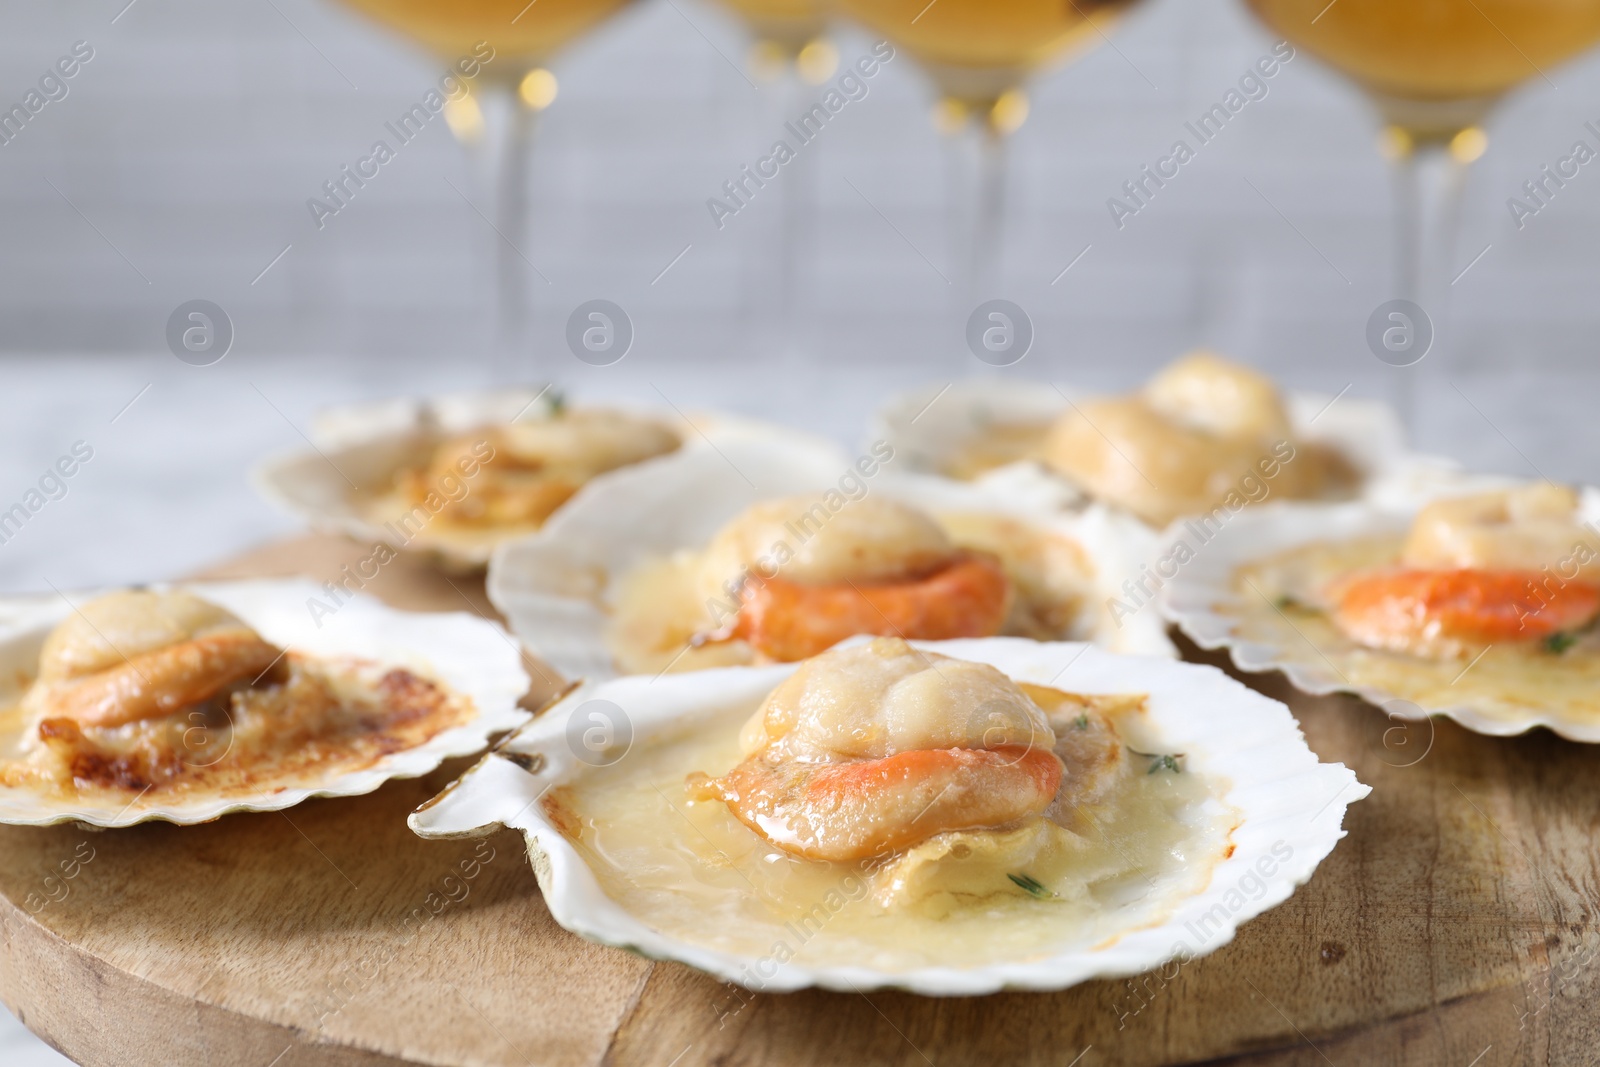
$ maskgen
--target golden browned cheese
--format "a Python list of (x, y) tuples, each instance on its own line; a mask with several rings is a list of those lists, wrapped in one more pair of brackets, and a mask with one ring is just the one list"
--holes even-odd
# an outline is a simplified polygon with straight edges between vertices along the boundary
[(490, 77), (520, 75), (521, 69), (494, 66), (523, 60), (542, 61), (629, 4), (626, 0), (507, 0), (344, 0), (348, 5), (410, 37), (449, 62), (472, 54), (480, 41), (494, 48), (497, 57), (484, 69)]
[(1248, 0), (1271, 29), (1374, 92), (1397, 97), (1437, 101), (1497, 95), (1590, 48), (1600, 37), (1600, 0), (1336, 0)]
[(399, 479), (402, 496), (415, 507), (425, 507), (447, 523), (471, 527), (537, 527), (584, 485), (598, 475), (677, 450), (682, 441), (672, 430), (648, 418), (605, 409), (580, 409), (544, 419), (485, 429), (441, 443), (427, 468), (401, 471)]
[(68, 796), (96, 790), (221, 795), (259, 794), (369, 765), (386, 754), (415, 745), (471, 716), (472, 705), (437, 684), (403, 670), (380, 671), (353, 662), (333, 667), (278, 649), (225, 609), (188, 593), (139, 591), (116, 592), (88, 602), (53, 631), (43, 644), (38, 678), (20, 705), (27, 732), (23, 759), (0, 763), (0, 784), (41, 786)]
[(963, 67), (990, 67), (1025, 72), (1045, 64), (1076, 48), (1094, 43), (1131, 0), (941, 0), (931, 5), (925, 0), (842, 0), (839, 6), (853, 18), (907, 50), (923, 63)]
[(1287, 414), (1273, 385), (1257, 373), (1208, 353), (1195, 353), (1171, 365), (1136, 395), (1084, 401), (1069, 406), (1052, 429), (1044, 449), (1047, 463), (1092, 495), (1126, 509), (1150, 523), (1163, 525), (1179, 517), (1209, 512), (1229, 499), (1301, 498), (1317, 496), (1333, 482), (1347, 482), (1351, 476), (1330, 453), (1291, 441)]

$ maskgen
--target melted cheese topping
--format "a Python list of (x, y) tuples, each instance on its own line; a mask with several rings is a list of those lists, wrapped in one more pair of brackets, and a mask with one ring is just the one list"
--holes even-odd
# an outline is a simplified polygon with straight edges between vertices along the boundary
[(141, 794), (150, 801), (217, 796), (246, 798), (314, 784), (373, 765), (382, 757), (421, 745), (444, 731), (471, 721), (475, 713), (471, 701), (409, 671), (356, 660), (320, 661), (288, 653), (284, 680), (274, 684), (236, 689), (222, 698), (184, 708), (172, 714), (111, 728), (84, 727), (64, 719), (45, 719), (30, 732), (23, 727), (20, 706), (0, 715), (0, 738), (9, 734), (9, 743), (0, 743), (0, 785), (34, 787), (65, 799), (90, 795)]
[(734, 708), (651, 739), (622, 760), (548, 793), (544, 809), (581, 852), (607, 894), (644, 923), (688, 942), (753, 957), (745, 983), (758, 988), (789, 960), (808, 965), (863, 965), (892, 971), (929, 966), (974, 967), (1098, 945), (1165, 917), (1180, 900), (1203, 889), (1226, 852), (1237, 815), (1217, 802), (1218, 786), (1196, 773), (1149, 770), (1150, 760), (1124, 753), (1123, 737), (1141, 751), (1160, 751), (1144, 719), (1142, 697), (1082, 697), (1040, 687), (1026, 689), (1062, 740), (1068, 780), (1082, 782), (1081, 793), (1064, 786), (1061, 808), (1013, 827), (937, 835), (904, 852), (868, 862), (837, 863), (797, 858), (768, 844), (732, 816), (724, 802), (691, 800), (684, 781), (691, 772), (729, 770), (743, 758), (739, 725), (754, 709)]
[(226, 610), (186, 592), (115, 592), (86, 603), (42, 641), (38, 679), (18, 679), (20, 692), (0, 702), (0, 785), (32, 787), (62, 798), (133, 793), (159, 800), (177, 797), (260, 795), (358, 770), (391, 753), (416, 746), (474, 716), (471, 701), (408, 671), (355, 660), (324, 661), (277, 649)]

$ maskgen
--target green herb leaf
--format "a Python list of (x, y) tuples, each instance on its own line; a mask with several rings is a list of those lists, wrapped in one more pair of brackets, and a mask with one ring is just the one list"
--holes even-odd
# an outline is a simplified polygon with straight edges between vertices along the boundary
[(1577, 637), (1573, 634), (1566, 632), (1556, 632), (1545, 638), (1543, 644), (1545, 650), (1553, 654), (1561, 654), (1577, 642)]
[(550, 415), (554, 417), (563, 414), (567, 407), (567, 400), (565, 394), (553, 388), (545, 395)]
[(1056, 899), (1058, 895), (1029, 875), (1012, 873), (1008, 875), (1009, 880), (1037, 899)]
[(1166, 770), (1176, 773), (1182, 773), (1182, 768), (1177, 761), (1184, 757), (1184, 753), (1173, 753), (1167, 754), (1142, 752), (1129, 747), (1128, 751), (1136, 755), (1142, 756), (1152, 761), (1147, 773), (1152, 774), (1162, 770)]
[(1178, 763), (1179, 754), (1164, 754), (1156, 756), (1147, 773), (1154, 774), (1161, 770), (1168, 770), (1174, 773), (1181, 773), (1181, 768)]
[(1275, 606), (1281, 611), (1289, 609), (1295, 606), (1296, 602), (1294, 598), (1287, 594), (1282, 594), (1275, 600)]
[(1089, 726), (1089, 719), (1087, 714), (1081, 714), (1073, 720), (1073, 727), (1078, 730), (1087, 730)]

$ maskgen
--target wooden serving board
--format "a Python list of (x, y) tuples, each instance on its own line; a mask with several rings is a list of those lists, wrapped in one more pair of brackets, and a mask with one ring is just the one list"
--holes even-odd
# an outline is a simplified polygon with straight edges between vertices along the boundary
[[(1269, 675), (1247, 681), (1292, 706), (1319, 756), (1348, 763), (1375, 792), (1349, 810), (1348, 836), (1293, 899), (1244, 927), (1232, 944), (1191, 964), (1127, 981), (1089, 983), (1063, 992), (939, 1000), (898, 993), (752, 995), (689, 969), (590, 944), (560, 929), (549, 917), (517, 836), (503, 832), (485, 842), (423, 842), (408, 831), (404, 817), (467, 766), (461, 761), (423, 780), (394, 782), (366, 798), (312, 801), (283, 814), (234, 815), (200, 828), (154, 824), (116, 832), (0, 827), (0, 996), (29, 1027), (71, 1058), (94, 1067), (472, 1065), (956, 1065), (1411, 1064), (1469, 1067), (1593, 1062), (1600, 1053), (1600, 935), (1595, 928), (1600, 751), (1541, 733), (1505, 741), (1476, 736), (1447, 723), (1400, 725), (1352, 698), (1305, 698)], [(404, 560), (388, 565), (369, 589), (403, 608), (488, 610), (479, 580), (449, 579)], [(334, 538), (306, 538), (269, 548), (208, 574), (215, 578), (303, 573), (326, 579), (365, 550)]]

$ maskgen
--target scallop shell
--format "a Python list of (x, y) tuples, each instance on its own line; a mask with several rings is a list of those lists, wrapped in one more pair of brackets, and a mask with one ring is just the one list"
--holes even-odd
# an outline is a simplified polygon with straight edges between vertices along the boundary
[[(1424, 503), (1441, 495), (1459, 495), (1519, 484), (1505, 477), (1471, 475), (1432, 485), (1402, 501), (1398, 493), (1386, 500), (1327, 505), (1284, 503), (1248, 508), (1236, 515), (1188, 561), (1159, 592), (1160, 612), (1203, 649), (1226, 648), (1235, 666), (1246, 672), (1282, 671), (1298, 690), (1317, 695), (1349, 691), (1386, 710), (1393, 718), (1450, 717), (1472, 731), (1493, 736), (1511, 736), (1542, 725), (1573, 741), (1600, 743), (1600, 722), (1567, 717), (1550, 710), (1516, 719), (1463, 705), (1421, 706), (1422, 717), (1408, 713), (1412, 700), (1378, 687), (1351, 685), (1305, 640), (1283, 646), (1236, 637), (1237, 620), (1223, 611), (1226, 605), (1238, 603), (1233, 577), (1239, 567), (1312, 542), (1333, 542), (1404, 532)], [(1580, 516), (1588, 522), (1600, 521), (1600, 490), (1586, 488), (1581, 493)], [(1180, 532), (1176, 522), (1162, 538), (1171, 546)]]
[[(309, 451), (297, 451), (270, 458), (253, 470), (252, 481), (265, 498), (307, 522), (313, 529), (345, 534), (363, 542), (388, 544), (398, 550), (424, 553), (449, 570), (481, 570), (489, 560), (495, 544), (448, 541), (419, 536), (408, 543), (371, 518), (356, 496), (389, 488), (399, 467), (426, 462), (439, 435), (464, 433), (478, 427), (549, 416), (548, 405), (539, 402), (549, 389), (512, 389), (495, 392), (464, 392), (429, 398), (399, 398), (327, 409), (313, 416)], [(750, 436), (814, 440), (801, 432), (728, 416), (639, 409), (625, 405), (613, 405), (670, 423), (682, 430), (683, 452), (717, 448), (722, 441)], [(674, 453), (637, 464), (645, 467), (670, 458)]]
[[(1060, 415), (1069, 403), (1088, 398), (1084, 392), (1043, 382), (996, 378), (981, 378), (905, 392), (890, 398), (874, 417), (872, 435), (890, 441), (912, 470), (941, 472), (956, 447), (987, 425), (997, 422), (1050, 422)], [(1377, 401), (1292, 391), (1284, 396), (1295, 437), (1334, 448), (1366, 475), (1363, 498), (1388, 500), (1407, 497), (1454, 475), (1459, 469), (1452, 460), (1407, 452), (1402, 426), (1390, 406)], [(979, 480), (1020, 477), (1015, 468), (1033, 471), (1031, 477), (1057, 482), (1067, 504), (1085, 499), (1081, 493), (1038, 463), (1024, 462), (1000, 468)]]
[[(186, 590), (232, 612), (274, 644), (318, 657), (349, 657), (410, 669), (470, 698), (477, 709), (476, 719), (438, 734), (420, 746), (386, 755), (367, 768), (340, 774), (314, 787), (275, 788), (266, 784), (258, 795), (125, 803), (97, 798), (69, 801), (20, 787), (0, 787), (0, 824), (47, 825), (70, 821), (113, 829), (155, 819), (186, 825), (206, 822), (237, 811), (281, 811), (316, 796), (353, 796), (368, 793), (394, 778), (415, 778), (431, 772), (448, 759), (480, 752), (492, 736), (525, 725), (532, 716), (517, 705), (531, 684), (512, 639), (500, 626), (468, 613), (404, 613), (362, 593), (348, 599), (332, 614), (314, 620), (306, 607), (309, 597), (327, 598), (323, 587), (304, 578), (156, 586)], [(48, 632), (75, 610), (64, 598), (0, 602), (0, 679), (29, 678), (37, 671), (39, 651)], [(0, 751), (11, 751), (20, 738), (20, 727), (0, 733)], [(22, 694), (13, 681), (12, 690), (0, 695), (0, 704), (9, 705)]]
[[(889, 987), (930, 995), (982, 995), (1006, 989), (1054, 990), (1092, 979), (1140, 974), (1176, 956), (1180, 947), (1198, 956), (1230, 942), (1238, 925), (1288, 899), (1343, 836), (1345, 808), (1371, 791), (1344, 765), (1318, 762), (1286, 706), (1247, 688), (1214, 668), (1159, 658), (1122, 656), (1086, 645), (992, 639), (913, 643), (930, 651), (991, 664), (1018, 681), (1060, 686), (1081, 693), (1148, 692), (1148, 721), (1165, 749), (1186, 752), (1186, 767), (1226, 784), (1219, 799), (1238, 813), (1231, 854), (1217, 863), (1205, 890), (1175, 897), (1122, 932), (1095, 945), (977, 967), (928, 967), (904, 970), (785, 963), (760, 991), (785, 991), (814, 986), (850, 992)], [(571, 784), (591, 770), (567, 738), (576, 709), (592, 700), (607, 700), (627, 710), (634, 748), (700, 721), (746, 714), (798, 666), (790, 665), (726, 668), (651, 679), (637, 676), (581, 686), (501, 745), (463, 778), (409, 817), (412, 828), (423, 837), (474, 837), (504, 826), (523, 832), (537, 878), (551, 913), (564, 927), (586, 938), (655, 958), (680, 961), (728, 981), (748, 985), (752, 957), (714, 949), (657, 931), (608, 896), (579, 852), (548, 818), (538, 799), (553, 787)], [(1234, 891), (1275, 844), (1289, 846), (1290, 856), (1252, 899)], [(1189, 925), (1220, 908), (1228, 917), (1216, 935), (1197, 944)]]
[[(746, 508), (762, 500), (838, 487), (840, 478), (855, 471), (847, 454), (835, 448), (797, 448), (789, 441), (750, 439), (680, 456), (670, 461), (617, 473), (579, 495), (538, 532), (501, 546), (492, 558), (487, 585), (490, 598), (529, 650), (570, 678), (610, 679), (619, 672), (605, 641), (612, 582), (646, 560), (706, 547), (718, 530)], [(1058, 483), (1026, 476), (974, 485), (928, 475), (896, 475), (886, 469), (865, 481), (868, 493), (881, 493), (930, 510), (986, 512), (1016, 517), (1079, 542), (1097, 569), (1096, 604), (1118, 595), (1117, 586), (1154, 555), (1156, 535), (1136, 520), (1098, 505), (1070, 515), (1060, 511)], [(1122, 652), (1175, 656), (1158, 613), (1150, 610), (1116, 624), (1101, 610), (1096, 642)]]

